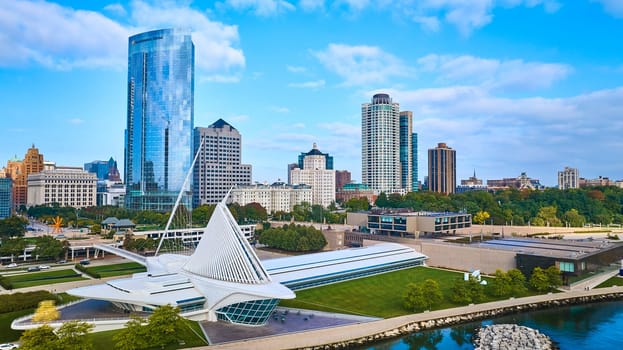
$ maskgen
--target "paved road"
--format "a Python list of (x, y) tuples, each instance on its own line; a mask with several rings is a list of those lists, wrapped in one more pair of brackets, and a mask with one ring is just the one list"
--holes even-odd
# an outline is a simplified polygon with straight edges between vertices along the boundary
[(311, 331), (303, 333), (294, 333), (278, 336), (254, 339), (238, 342), (194, 348), (207, 350), (242, 349), (266, 350), (304, 348), (351, 340), (389, 331), (410, 323), (463, 315), (468, 313), (485, 311), (500, 308), (541, 302), (549, 300), (559, 300), (571, 297), (575, 297), (606, 294), (614, 292), (623, 293), (623, 287), (612, 287), (591, 290), (587, 291), (583, 290), (513, 299), (449, 309), (409, 315), (376, 321)]

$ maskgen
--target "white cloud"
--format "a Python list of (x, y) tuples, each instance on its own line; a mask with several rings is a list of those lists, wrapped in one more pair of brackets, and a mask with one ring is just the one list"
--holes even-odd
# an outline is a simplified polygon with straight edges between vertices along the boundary
[(623, 18), (623, 1), (619, 0), (591, 0), (592, 2), (596, 2), (601, 4), (603, 7), (605, 12), (615, 17), (619, 18)]
[(132, 5), (132, 19), (142, 27), (150, 28), (169, 27), (192, 28), (192, 39), (195, 45), (195, 63), (198, 68), (210, 71), (235, 69), (245, 66), (245, 60), (242, 50), (234, 47), (238, 43), (239, 39), (237, 25), (228, 25), (210, 20), (205, 13), (186, 7), (178, 6), (174, 4), (156, 7), (142, 1), (134, 1)]
[(81, 67), (122, 66), (127, 63), (127, 40), (130, 30), (116, 22), (96, 12), (67, 8), (53, 3), (36, 1), (0, 1), (0, 66), (19, 66), (33, 63), (55, 69), (69, 69), (75, 66)]
[(227, 119), (232, 122), (236, 122), (238, 123), (245, 122), (250, 119), (248, 115), (236, 115), (234, 116), (228, 117)]
[(292, 83), (288, 84), (289, 87), (300, 88), (312, 88), (312, 89), (316, 88), (320, 88), (325, 86), (325, 81), (323, 80), (318, 80), (314, 81), (311, 81), (299, 83)]
[(307, 11), (324, 10), (325, 2), (324, 0), (299, 0), (299, 5), (303, 10)]
[[(18, 0), (20, 1), (0, 1), (0, 66), (22, 66), (34, 64), (54, 69), (71, 69), (75, 67), (97, 68), (102, 67), (122, 69), (127, 65), (127, 47), (128, 37), (139, 32), (162, 27), (174, 27), (193, 28), (193, 39), (196, 49), (196, 64), (198, 69), (211, 71), (237, 69), (245, 66), (243, 51), (235, 47), (239, 41), (237, 27), (210, 20), (205, 13), (169, 2), (157, 8), (143, 1), (133, 1), (129, 9), (131, 21), (137, 26), (129, 26), (113, 20), (97, 12), (70, 8), (44, 1)], [(106, 7), (106, 11), (119, 11), (124, 8), (113, 4)]]
[(224, 4), (236, 10), (240, 11), (251, 10), (255, 14), (259, 16), (271, 16), (295, 10), (295, 6), (286, 1), (280, 0), (226, 0)]
[(296, 73), (301, 73), (306, 71), (307, 70), (305, 67), (295, 66), (287, 65), (286, 68), (289, 72)]
[(331, 123), (324, 123), (317, 125), (321, 128), (329, 131), (332, 135), (336, 136), (345, 137), (361, 137), (361, 124), (354, 125), (342, 122), (333, 122)]
[(124, 16), (128, 15), (124, 7), (119, 3), (113, 3), (115, 4), (110, 4), (104, 7), (103, 9), (108, 12), (115, 15), (120, 16)]
[(422, 71), (432, 72), (438, 76), (438, 80), (444, 82), (468, 84), (478, 84), (492, 89), (515, 90), (531, 90), (549, 87), (554, 83), (567, 77), (573, 70), (569, 65), (558, 63), (526, 62), (520, 59), (510, 60), (487, 59), (468, 55), (456, 56), (431, 54), (418, 59), (418, 63)]
[(203, 82), (226, 83), (236, 83), (240, 82), (242, 76), (238, 75), (229, 75), (216, 74), (212, 75), (201, 76), (198, 82)]
[(287, 107), (281, 106), (274, 106), (270, 108), (271, 110), (271, 111), (279, 113), (289, 113), (290, 111)]
[(73, 118), (67, 121), (70, 122), (68, 123), (75, 125), (79, 125), (84, 123), (84, 120), (79, 118)]
[(312, 52), (313, 55), (324, 65), (326, 69), (335, 73), (344, 79), (344, 85), (354, 85), (374, 83), (382, 83), (387, 81), (391, 78), (398, 77), (409, 76), (413, 71), (398, 58), (390, 54), (375, 46), (354, 46), (342, 44), (336, 44), (332, 43), (323, 51)]
[(305, 124), (303, 123), (296, 123), (292, 125), (291, 124), (291, 128), (296, 129), (303, 129), (305, 128)]

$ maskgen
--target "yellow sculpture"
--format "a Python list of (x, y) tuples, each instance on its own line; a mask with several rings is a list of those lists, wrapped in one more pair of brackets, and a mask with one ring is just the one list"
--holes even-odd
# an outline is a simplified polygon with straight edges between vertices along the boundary
[(53, 234), (61, 233), (62, 231), (61, 224), (62, 226), (63, 219), (59, 216), (55, 216), (57, 217), (53, 219)]
[(48, 322), (60, 319), (60, 312), (56, 309), (54, 300), (45, 300), (40, 302), (38, 307), (33, 316), (32, 320), (35, 322)]

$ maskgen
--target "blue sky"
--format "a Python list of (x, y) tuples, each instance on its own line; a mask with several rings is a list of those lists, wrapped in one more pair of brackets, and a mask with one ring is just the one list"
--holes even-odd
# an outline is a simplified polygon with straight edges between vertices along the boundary
[(33, 142), (48, 159), (60, 165), (81, 166), (86, 162), (116, 158), (122, 170), (127, 96), (127, 37), (146, 30), (170, 27), (191, 28), (196, 50), (195, 126), (207, 126), (221, 117), (232, 124), (243, 135), (243, 162), (253, 164), (253, 181), (273, 181), (286, 178), (286, 166), (317, 143), (320, 150), (334, 155), (335, 168), (351, 170), (354, 179), (361, 180), (360, 109), (376, 92), (388, 92), (403, 110), (413, 110), (415, 131), (419, 134), (419, 164), (420, 181), (427, 173), (426, 150), (443, 141), (457, 150), (457, 178), (467, 178), (475, 170), (479, 178), (490, 179), (516, 176), (523, 172), (547, 185), (555, 185), (557, 172), (567, 166), (578, 167), (582, 177), (606, 176), (623, 180), (623, 0), (346, 0), (340, 1), (226, 0), (219, 2), (197, 1), (14, 1), (0, 1), (0, 165), (15, 155), (22, 157)]

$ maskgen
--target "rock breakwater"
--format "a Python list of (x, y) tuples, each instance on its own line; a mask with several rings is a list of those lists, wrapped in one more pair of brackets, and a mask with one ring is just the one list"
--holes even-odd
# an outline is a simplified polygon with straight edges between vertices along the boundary
[(474, 350), (514, 350), (527, 349), (552, 350), (557, 348), (551, 339), (537, 330), (527, 327), (514, 324), (498, 324), (491, 325), (481, 328), (474, 338)]

